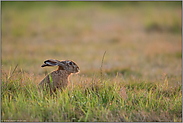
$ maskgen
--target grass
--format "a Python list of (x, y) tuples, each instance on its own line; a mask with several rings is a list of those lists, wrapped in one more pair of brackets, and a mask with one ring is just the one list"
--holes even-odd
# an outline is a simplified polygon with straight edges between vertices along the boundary
[(181, 122), (182, 114), (182, 89), (181, 91), (182, 83), (173, 88), (168, 83), (168, 78), (165, 76), (164, 80), (162, 80), (162, 84), (148, 82), (139, 80), (131, 80), (128, 84), (124, 82), (111, 80), (104, 80), (101, 84), (101, 81), (87, 80), (89, 81), (80, 81), (80, 83), (76, 83), (71, 89), (71, 85), (61, 93), (61, 92), (55, 97), (49, 95), (49, 94), (42, 96), (38, 93), (36, 85), (32, 79), (33, 78), (25, 77), (24, 73), (18, 72), (20, 73), (13, 73), (17, 76), (6, 81), (2, 78), (1, 89), (1, 103), (2, 107), (1, 111), (2, 117), (2, 121), (8, 120), (12, 120), (16, 121), (20, 120), (31, 121), (52, 122), (65, 121), (71, 122), (75, 121), (86, 122), (93, 122), (97, 121), (101, 122), (108, 121), (113, 122), (111, 121), (120, 122), (124, 121), (129, 122), (129, 121), (162, 122)]
[[(2, 42), (1, 89), (1, 121), (42, 121), (85, 122), (110, 122), (133, 122), (137, 121), (156, 122), (182, 122), (182, 70), (181, 25), (181, 18), (182, 2), (9, 2), (1, 1), (2, 11), (2, 32), (1, 36)], [(38, 94), (37, 86), (42, 79), (53, 70), (57, 67), (51, 67), (41, 68), (43, 61), (51, 58), (61, 60), (66, 59), (70, 59), (76, 62), (79, 66), (81, 71), (78, 75), (73, 74), (70, 78), (70, 82), (68, 86), (62, 93), (59, 91), (55, 98), (48, 94), (42, 95)]]

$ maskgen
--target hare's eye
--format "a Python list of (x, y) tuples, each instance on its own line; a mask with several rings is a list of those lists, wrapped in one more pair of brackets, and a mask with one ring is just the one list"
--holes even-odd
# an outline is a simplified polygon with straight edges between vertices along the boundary
[(68, 63), (71, 65), (72, 65), (72, 62)]

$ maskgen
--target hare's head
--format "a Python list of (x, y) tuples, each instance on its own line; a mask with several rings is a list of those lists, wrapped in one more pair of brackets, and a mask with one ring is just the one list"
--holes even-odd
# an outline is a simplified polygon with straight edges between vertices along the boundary
[(59, 66), (59, 68), (57, 69), (61, 70), (65, 70), (70, 72), (71, 73), (76, 73), (80, 71), (78, 66), (74, 61), (68, 60), (61, 61), (53, 59), (49, 59), (49, 60), (44, 61), (44, 64), (40, 67), (51, 66)]
[(76, 73), (80, 71), (78, 65), (74, 62), (70, 60), (66, 60), (64, 61), (60, 61), (58, 65), (60, 68), (61, 69), (67, 70), (68, 71), (72, 73)]

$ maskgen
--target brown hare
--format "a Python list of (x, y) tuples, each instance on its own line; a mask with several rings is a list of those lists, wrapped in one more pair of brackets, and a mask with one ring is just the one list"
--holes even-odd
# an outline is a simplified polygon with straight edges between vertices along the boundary
[(40, 67), (51, 66), (58, 66), (58, 69), (54, 71), (49, 74), (40, 82), (39, 87), (39, 91), (42, 88), (44, 91), (45, 89), (50, 91), (50, 94), (53, 94), (51, 93), (56, 92), (57, 89), (61, 89), (61, 90), (65, 88), (68, 85), (69, 77), (72, 73), (77, 73), (79, 72), (79, 68), (77, 64), (74, 62), (70, 60), (61, 61), (52, 59), (51, 59), (44, 61), (44, 64)]

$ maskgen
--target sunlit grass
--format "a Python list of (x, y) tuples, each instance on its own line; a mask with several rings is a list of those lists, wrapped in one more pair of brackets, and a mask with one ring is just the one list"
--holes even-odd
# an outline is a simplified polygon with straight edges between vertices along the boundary
[(155, 121), (174, 122), (175, 120), (180, 122), (182, 117), (182, 89), (181, 91), (182, 83), (174, 87), (168, 85), (168, 79), (166, 78), (162, 79), (162, 84), (147, 82), (139, 80), (135, 82), (132, 80), (127, 83), (122, 81), (108, 80), (104, 80), (101, 84), (101, 81), (87, 81), (81, 82), (73, 80), (76, 84), (65, 89), (61, 94), (60, 90), (56, 96), (50, 96), (49, 94), (43, 95), (39, 95), (37, 87), (32, 78), (25, 77), (23, 73), (13, 73), (17, 76), (12, 78), (6, 81), (3, 77), (1, 87), (1, 108), (2, 120), (10, 120), (41, 121), (52, 121), (56, 122), (60, 121), (70, 121), (68, 122), (77, 121), (91, 121), (119, 121), (117, 122), (126, 121)]
[[(182, 88), (181, 79), (182, 72), (181, 23), (181, 2), (104, 2), (30, 2), (2, 2), (2, 38), (1, 92), (1, 117), (3, 121), (7, 120), (46, 121), (87, 121), (100, 122), (109, 121), (114, 122), (152, 121), (182, 122)], [(37, 90), (37, 86), (42, 79), (57, 67), (51, 67), (41, 68), (43, 61), (51, 58), (61, 60), (69, 59), (75, 61), (79, 66), (81, 71), (78, 75), (73, 74), (70, 78), (70, 82), (68, 86), (61, 94), (59, 91), (57, 97), (52, 97), (48, 94), (44, 95), (40, 95)], [(105, 51), (106, 51), (102, 66), (103, 74), (103, 78), (101, 81), (101, 73), (100, 69), (102, 57)], [(18, 65), (14, 73), (13, 71), (17, 63)]]

